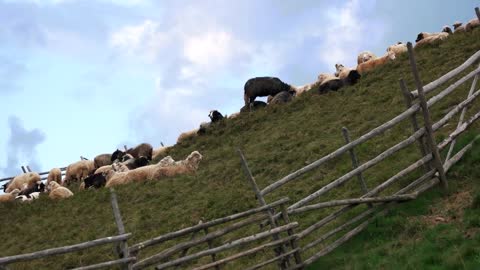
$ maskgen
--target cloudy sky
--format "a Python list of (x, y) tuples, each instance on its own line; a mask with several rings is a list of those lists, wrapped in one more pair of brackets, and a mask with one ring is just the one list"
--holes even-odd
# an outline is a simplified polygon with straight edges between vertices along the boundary
[(379, 55), (383, 54), (387, 46), (398, 41), (413, 41), (419, 31), (440, 31), (443, 25), (459, 20), (464, 22), (474, 17), (474, 8), (478, 0), (447, 1), (439, 0), (406, 1), (374, 0), (327, 1), (311, 0), (171, 0), (0, 0), (0, 178), (20, 173), (20, 165), (29, 165), (34, 171), (44, 171), (63, 166), (78, 160), (80, 155), (91, 158), (100, 153), (108, 153), (125, 144), (132, 146), (141, 142), (150, 142), (155, 148), (161, 142), (172, 145), (180, 133), (197, 127), (201, 121), (208, 121), (208, 113), (212, 108), (228, 114), (238, 111), (243, 103), (243, 85), (249, 78), (257, 76), (277, 76), (287, 83), (298, 85), (313, 82), (319, 72), (334, 72), (334, 63), (339, 62), (352, 66), (361, 50), (370, 50)]

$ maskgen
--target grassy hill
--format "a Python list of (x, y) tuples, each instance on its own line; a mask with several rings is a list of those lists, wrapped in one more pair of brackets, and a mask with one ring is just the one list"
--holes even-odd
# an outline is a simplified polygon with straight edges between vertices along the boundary
[[(390, 119), (405, 109), (403, 98), (397, 80), (404, 77), (410, 90), (415, 88), (406, 55), (400, 55), (396, 61), (364, 76), (357, 85), (319, 96), (313, 91), (299, 97), (288, 105), (272, 107), (223, 122), (208, 130), (206, 135), (194, 138), (171, 149), (169, 153), (175, 160), (185, 158), (191, 151), (198, 150), (205, 156), (196, 175), (122, 186), (116, 189), (127, 232), (133, 233), (131, 244), (168, 232), (196, 224), (200, 218), (210, 219), (231, 214), (257, 206), (254, 194), (241, 170), (239, 158), (235, 151), (237, 147), (243, 151), (261, 189), (309, 162), (315, 161), (344, 144), (340, 128), (347, 126), (353, 139)], [(76, 195), (71, 199), (55, 203), (44, 197), (31, 204), (0, 204), (0, 257), (82, 242), (115, 234), (116, 230), (107, 189), (79, 192), (72, 188)], [(416, 55), (421, 76), (424, 83), (430, 82), (462, 63), (480, 48), (480, 28), (472, 33), (453, 35), (443, 43), (417, 50)], [(386, 227), (398, 221), (395, 234), (374, 224), (363, 235), (318, 263), (328, 269), (343, 265), (348, 269), (358, 269), (344, 257), (362, 247), (362, 239), (372, 239), (371, 234), (386, 235), (378, 239), (386, 246), (404, 238), (402, 221), (410, 215), (421, 215), (430, 203), (444, 203), (433, 191), (421, 199), (393, 212), (389, 217), (378, 222)], [(288, 195), (293, 203), (313, 192), (351, 169), (349, 155), (342, 156), (288, 184), (266, 197), (269, 202)], [(114, 258), (111, 247), (106, 246), (89, 251), (21, 264), (13, 265), (12, 269), (62, 269)], [(365, 172), (368, 187), (373, 187), (420, 157), (415, 144)], [(360, 161), (368, 160), (409, 135), (411, 127), (406, 121), (383, 135), (356, 148)], [(470, 84), (465, 84), (444, 100), (434, 106), (433, 119), (438, 120), (446, 110), (466, 97)], [(351, 181), (342, 188), (329, 192), (322, 200), (360, 196), (360, 190), (356, 181)], [(419, 221), (413, 230), (428, 233), (432, 239), (441, 239), (440, 235), (450, 228), (443, 226), (430, 228)], [(396, 269), (394, 259), (379, 258), (385, 254), (379, 249), (376, 259), (367, 260), (381, 269)], [(297, 216), (293, 219), (301, 223), (299, 230), (312, 223), (329, 210)], [(476, 172), (474, 168), (464, 170), (458, 167), (452, 179), (463, 179)], [(456, 126), (454, 122), (439, 132), (437, 141)], [(428, 252), (435, 260), (439, 260), (433, 246), (425, 243), (424, 249), (433, 248)], [(370, 257), (370, 253), (360, 253), (357, 262)], [(479, 109), (479, 105), (470, 106), (468, 116)], [(410, 256), (406, 249), (397, 251), (402, 256)], [(415, 176), (411, 176), (398, 183), (404, 185)], [(398, 258), (399, 268), (406, 267)], [(142, 255), (152, 254), (153, 250)]]

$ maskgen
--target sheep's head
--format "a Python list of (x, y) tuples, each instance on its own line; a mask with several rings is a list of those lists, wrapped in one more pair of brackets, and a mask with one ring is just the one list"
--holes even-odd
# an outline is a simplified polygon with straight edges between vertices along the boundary
[(387, 55), (390, 60), (395, 60), (396, 58), (396, 56), (394, 52), (393, 51), (389, 51), (388, 53), (387, 51)]
[(53, 181), (49, 183), (47, 187), (47, 191), (51, 192), (52, 191), (61, 186), (57, 183), (58, 182)]
[(442, 32), (445, 32), (451, 34), (453, 33), (452, 29), (447, 25), (446, 25), (442, 28)]
[(203, 157), (198, 151), (194, 151), (186, 158), (186, 162), (192, 166), (196, 169), (197, 169), (199, 164)]
[(424, 39), (424, 33), (422, 32), (418, 34), (416, 39), (415, 42), (419, 42), (420, 40)]
[(122, 162), (126, 162), (125, 161), (135, 158), (130, 154), (125, 154), (121, 159)]
[(455, 31), (458, 27), (462, 26), (462, 23), (458, 21), (456, 21), (456, 23), (455, 21), (453, 25), (454, 29)]
[(165, 157), (161, 160), (159, 161), (158, 166), (164, 167), (165, 166), (173, 165), (175, 164), (175, 160), (170, 156), (167, 156)]
[(144, 156), (140, 156), (140, 157), (135, 159), (134, 162), (135, 166), (137, 167), (141, 167), (145, 166), (149, 164), (149, 162), (148, 158)]
[(364, 53), (362, 56), (362, 61), (365, 62), (372, 60), (373, 56), (369, 53)]
[(3, 191), (5, 194), (6, 192), (6, 190), (8, 186), (9, 182), (8, 182), (2, 185)]
[(116, 151), (112, 153), (111, 160), (113, 163), (116, 160), (121, 160), (122, 158), (122, 157), (127, 153), (118, 149)]
[(334, 65), (336, 66), (335, 67), (338, 72), (342, 71), (345, 67), (344, 66), (343, 64), (338, 63)]

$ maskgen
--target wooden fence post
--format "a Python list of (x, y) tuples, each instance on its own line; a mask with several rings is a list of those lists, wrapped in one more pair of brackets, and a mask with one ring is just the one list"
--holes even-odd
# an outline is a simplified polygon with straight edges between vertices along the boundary
[[(357, 177), (363, 193), (362, 195), (368, 192), (368, 189), (364, 180), (364, 178), (362, 172), (357, 173)], [(352, 162), (352, 168), (355, 169), (358, 167), (358, 159), (354, 150), (354, 148), (353, 148), (349, 150)], [(342, 127), (342, 133), (345, 140), (346, 144), (350, 143), (350, 137), (348, 129), (346, 127)], [(371, 204), (368, 205), (371, 206)]]
[[(470, 89), (467, 98), (468, 98), (472, 96), (473, 92), (475, 89), (478, 79), (479, 75), (477, 74), (474, 78)], [(451, 143), (447, 155), (445, 159), (445, 163), (450, 159), (454, 146), (456, 142), (456, 139), (453, 139)], [(463, 123), (464, 116), (466, 112), (467, 108), (468, 107), (464, 107), (461, 112), (458, 123), (456, 129), (458, 129)]]
[[(120, 212), (116, 194), (114, 189), (110, 187), (112, 209), (114, 214), (115, 222), (116, 223), (119, 235), (124, 234), (125, 234), (125, 229)], [(128, 240), (125, 240), (121, 242), (119, 246), (120, 246), (121, 252), (118, 254), (120, 259), (122, 258), (126, 258), (130, 257), (127, 241)], [(122, 269), (128, 270), (132, 270), (132, 264), (134, 261), (133, 262), (129, 262), (128, 265), (123, 264)]]
[[(268, 205), (267, 204), (249, 168), (245, 158), (241, 150), (237, 148), (237, 151), (241, 159), (242, 166), (245, 173), (259, 202), (260, 206)], [(273, 211), (271, 209), (267, 209), (267, 213), (269, 217), (269, 222), (272, 229), (276, 228), (277, 224), (275, 220)], [(284, 261), (280, 262), (280, 269), (287, 269), (289, 265), (288, 258), (287, 256)], [(277, 256), (285, 253), (283, 246), (282, 245), (277, 249), (275, 249)], [(278, 240), (280, 239), (278, 234), (274, 234), (273, 237), (274, 240)]]
[[(212, 249), (213, 247), (213, 242), (212, 240), (208, 240), (207, 242), (209, 249)], [(214, 252), (212, 255), (211, 253), (212, 262), (216, 262), (216, 255)], [(204, 231), (205, 235), (208, 235), (208, 228), (205, 228)], [(216, 265), (215, 268), (216, 270), (220, 270), (220, 265)]]
[(124, 145), (124, 150), (127, 151), (128, 150), (127, 145)]
[(29, 165), (26, 166), (28, 172), (32, 172), (31, 167), (30, 169)]
[(23, 173), (27, 173), (28, 172), (25, 166), (22, 165), (21, 168), (23, 172)]
[[(407, 87), (406, 83), (404, 79), (400, 79), (399, 82), (407, 109), (411, 107), (412, 105), (412, 96), (410, 92)], [(418, 139), (418, 144), (422, 157), (426, 156), (428, 154), (427, 147), (425, 140), (425, 136), (423, 136)], [(413, 132), (418, 132), (419, 128), (418, 122), (416, 117), (416, 113), (414, 113), (411, 117), (412, 129), (413, 127)], [(432, 169), (429, 163), (427, 163), (423, 165), (427, 173), (428, 172)]]
[(479, 7), (476, 7), (475, 9), (476, 15), (479, 21), (480, 21), (480, 11)]
[(434, 166), (438, 172), (441, 185), (445, 192), (448, 190), (448, 185), (446, 177), (439, 152), (438, 148), (435, 141), (432, 125), (432, 121), (429, 112), (428, 106), (424, 92), (423, 87), (417, 68), (412, 45), (409, 41), (407, 45), (412, 72), (414, 76), (418, 91), (418, 95), (423, 114), (424, 119), (424, 123), (426, 130), (426, 138), (428, 146), (431, 152), (433, 157), (432, 161)]
[[(281, 205), (282, 217), (283, 219), (285, 224), (289, 224), (290, 223), (290, 219), (289, 219), (287, 207), (283, 204)], [(296, 265), (302, 265), (303, 263), (301, 257), (300, 250), (298, 250), (294, 253), (294, 257)], [(298, 247), (297, 242), (297, 238), (295, 238), (290, 241), (291, 249), (292, 250), (296, 250)], [(289, 237), (294, 235), (294, 233), (293, 229), (289, 229), (287, 232)], [(303, 269), (303, 267), (301, 267), (297, 269)]]

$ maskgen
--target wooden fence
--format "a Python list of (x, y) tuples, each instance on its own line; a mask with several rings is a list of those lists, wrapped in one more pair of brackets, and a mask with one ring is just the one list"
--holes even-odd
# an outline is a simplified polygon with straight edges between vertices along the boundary
[(9, 269), (8, 265), (19, 262), (31, 261), (34, 260), (67, 253), (70, 253), (112, 243), (117, 245), (117, 256), (120, 258), (115, 260), (74, 268), (76, 270), (82, 270), (99, 269), (109, 267), (116, 265), (123, 265), (123, 269), (131, 269), (129, 265), (137, 259), (134, 257), (129, 255), (127, 241), (130, 237), (132, 233), (125, 233), (125, 231), (121, 217), (115, 192), (112, 188), (111, 190), (111, 202), (115, 220), (118, 230), (118, 235), (101, 238), (90, 241), (72, 245), (48, 249), (31, 253), (4, 257), (0, 258), (0, 269), (4, 270)]
[[(417, 89), (410, 92), (402, 78), (399, 83), (407, 109), (395, 117), (352, 141), (347, 128), (342, 129), (345, 145), (304, 167), (297, 170), (260, 190), (243, 154), (238, 148), (242, 167), (258, 201), (259, 207), (228, 216), (208, 221), (200, 221), (197, 225), (175, 231), (129, 246), (127, 242), (129, 235), (125, 231), (115, 194), (112, 189), (112, 206), (119, 235), (74, 245), (27, 254), (0, 258), (0, 269), (11, 263), (70, 252), (108, 243), (118, 243), (118, 260), (77, 268), (82, 269), (95, 269), (121, 263), (125, 269), (142, 269), (155, 266), (155, 269), (179, 268), (204, 269), (230, 269), (239, 265), (244, 269), (258, 269), (276, 264), (279, 269), (301, 269), (327, 254), (359, 233), (378, 217), (384, 215), (396, 202), (414, 200), (418, 195), (439, 184), (444, 190), (448, 189), (447, 171), (462, 158), (480, 136), (476, 137), (453, 156), (453, 148), (458, 137), (480, 118), (480, 110), (465, 120), (467, 107), (472, 105), (480, 94), (480, 89), (476, 89), (480, 73), (480, 66), (462, 77), (429, 99), (424, 95), (433, 91), (474, 65), (480, 58), (480, 50), (461, 65), (431, 83), (423, 85), (417, 67), (411, 43), (407, 43), (408, 53)], [(292, 183), (301, 176), (347, 153), (350, 157), (352, 170), (327, 184), (309, 195), (290, 205), (287, 197), (268, 204), (265, 197), (287, 184)], [(413, 144), (417, 144), (422, 157), (373, 188), (368, 188), (363, 172)], [(387, 149), (375, 157), (361, 164), (355, 152), (356, 147), (383, 134), (404, 121), (410, 121), (413, 130), (409, 137)], [(434, 105), (470, 79), (473, 79), (468, 96), (436, 122), (432, 121), (430, 111)], [(355, 177), (363, 195), (358, 198), (341, 199), (314, 203), (329, 191), (341, 187)], [(460, 113), (459, 119), (455, 129), (442, 142), (436, 143), (435, 133)], [(388, 195), (380, 195), (406, 176), (418, 170), (423, 171), (421, 176)], [(315, 222), (300, 224), (289, 219), (297, 215), (315, 213)], [(348, 212), (365, 203), (368, 208), (353, 215)], [(325, 215), (321, 209), (344, 206)], [(335, 221), (343, 222), (326, 231), (327, 225)], [(260, 252), (264, 254), (256, 261), (249, 258)], [(449, 146), (445, 161), (439, 154)], [(421, 113), (422, 120), (420, 125), (416, 115)], [(140, 253), (148, 253), (144, 258), (140, 258)], [(476, 8), (477, 15), (480, 19), (480, 10)], [(301, 232), (294, 231), (301, 227)], [(311, 254), (306, 259), (304, 254)], [(237, 238), (233, 240), (225, 236)], [(313, 235), (320, 232), (320, 236)]]

